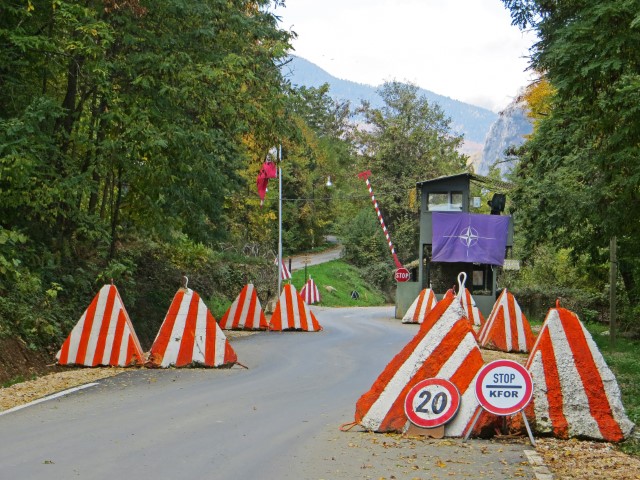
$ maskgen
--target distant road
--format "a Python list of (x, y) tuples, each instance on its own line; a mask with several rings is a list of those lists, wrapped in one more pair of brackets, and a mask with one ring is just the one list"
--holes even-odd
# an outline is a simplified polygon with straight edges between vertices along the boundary
[[(340, 258), (342, 254), (342, 246), (338, 245), (328, 250), (322, 252), (295, 256), (291, 257), (291, 270), (299, 270), (304, 269), (306, 261), (308, 266), (324, 263)], [(284, 260), (288, 266), (288, 256)]]

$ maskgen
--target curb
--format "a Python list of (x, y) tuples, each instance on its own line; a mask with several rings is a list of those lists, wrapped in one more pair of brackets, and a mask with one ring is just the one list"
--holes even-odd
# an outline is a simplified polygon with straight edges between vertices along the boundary
[(529, 463), (532, 467), (534, 471), (535, 476), (537, 480), (552, 480), (554, 479), (553, 475), (544, 463), (542, 457), (534, 450), (524, 450), (524, 452), (527, 457)]

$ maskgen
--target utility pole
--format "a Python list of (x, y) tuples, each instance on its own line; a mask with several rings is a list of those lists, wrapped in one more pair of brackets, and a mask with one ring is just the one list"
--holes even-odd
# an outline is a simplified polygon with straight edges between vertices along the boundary
[(278, 265), (277, 269), (278, 283), (278, 287), (277, 298), (281, 297), (280, 296), (282, 284), (282, 275), (281, 271), (282, 267), (282, 201), (282, 179), (281, 158), (282, 156), (281, 145), (279, 145), (278, 150), (278, 181), (279, 193), (278, 216)]

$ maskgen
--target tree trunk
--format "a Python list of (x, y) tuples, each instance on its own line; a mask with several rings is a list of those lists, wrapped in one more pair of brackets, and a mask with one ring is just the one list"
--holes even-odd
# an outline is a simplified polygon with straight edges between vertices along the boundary
[(115, 258), (116, 251), (117, 233), (117, 229), (119, 218), (119, 211), (121, 203), (122, 197), (122, 167), (118, 167), (117, 186), (117, 192), (116, 199), (112, 214), (111, 223), (111, 242), (109, 254), (109, 260)]
[[(107, 103), (103, 95), (99, 107), (94, 115), (97, 122), (97, 129), (94, 152), (95, 152), (94, 165), (93, 173), (92, 174), (93, 184), (90, 195), (88, 209), (89, 215), (94, 215), (97, 206), (101, 179), (100, 173), (98, 171), (97, 160), (100, 154), (102, 142), (103, 142), (106, 135), (105, 132), (106, 127), (102, 119), (107, 107)], [(104, 200), (100, 215), (102, 219), (103, 213)]]
[(624, 284), (626, 293), (631, 307), (635, 307), (639, 305), (640, 299), (637, 288), (637, 283), (630, 264), (624, 258), (620, 257), (618, 259), (618, 269)]

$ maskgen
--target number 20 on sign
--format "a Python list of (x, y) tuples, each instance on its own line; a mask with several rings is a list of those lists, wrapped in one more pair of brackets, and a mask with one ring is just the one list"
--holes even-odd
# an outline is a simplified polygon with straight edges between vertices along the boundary
[(447, 380), (438, 378), (429, 378), (418, 383), (410, 390), (405, 398), (405, 412), (409, 420), (418, 427), (427, 428), (432, 428), (437, 427), (446, 423), (454, 417), (458, 410), (460, 403), (460, 396), (459, 392), (454, 384)]

